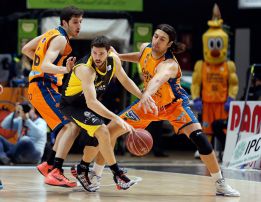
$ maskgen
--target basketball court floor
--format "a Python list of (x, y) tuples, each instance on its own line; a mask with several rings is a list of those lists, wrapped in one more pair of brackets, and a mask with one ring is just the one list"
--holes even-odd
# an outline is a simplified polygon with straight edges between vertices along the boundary
[[(228, 197), (215, 196), (215, 188), (214, 183), (208, 175), (208, 173), (200, 160), (194, 160), (192, 152), (174, 152), (167, 158), (156, 158), (150, 155), (145, 157), (118, 156), (119, 164), (123, 167), (128, 168), (128, 173), (129, 177), (138, 181), (138, 184), (125, 191), (116, 190), (110, 170), (106, 169), (103, 175), (101, 189), (95, 193), (89, 193), (82, 189), (81, 186), (74, 188), (64, 188), (45, 185), (43, 182), (44, 178), (37, 171), (34, 166), (0, 166), (0, 175), (4, 188), (0, 192), (0, 201), (7, 202), (28, 202), (58, 202), (77, 201), (100, 202), (112, 202), (163, 201), (174, 201), (181, 202), (185, 201), (196, 202), (239, 202), (261, 201), (261, 171), (245, 170), (243, 171), (223, 169), (224, 176), (229, 184), (241, 192), (241, 197), (232, 198)], [(65, 174), (71, 179), (69, 167), (82, 157), (79, 155), (70, 155), (65, 164)]]

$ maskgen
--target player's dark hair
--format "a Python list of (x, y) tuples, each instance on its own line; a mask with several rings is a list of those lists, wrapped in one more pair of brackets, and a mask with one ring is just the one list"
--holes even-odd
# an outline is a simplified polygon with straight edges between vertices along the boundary
[(83, 16), (84, 12), (84, 11), (74, 6), (68, 6), (70, 7), (66, 7), (61, 11), (60, 18), (60, 23), (62, 26), (62, 21), (64, 20), (68, 23), (71, 18), (74, 17), (79, 17)]
[(161, 30), (167, 34), (168, 34), (169, 38), (169, 42), (173, 41), (173, 42), (170, 48), (169, 48), (174, 54), (178, 54), (185, 51), (186, 47), (185, 44), (178, 42), (177, 41), (177, 35), (175, 30), (171, 25), (165, 24), (162, 24), (158, 25), (156, 29), (157, 29)]
[(105, 47), (106, 50), (109, 51), (111, 44), (110, 45), (110, 40), (105, 36), (97, 36), (99, 37), (95, 37), (92, 41), (91, 44), (91, 48), (96, 47), (101, 48)]

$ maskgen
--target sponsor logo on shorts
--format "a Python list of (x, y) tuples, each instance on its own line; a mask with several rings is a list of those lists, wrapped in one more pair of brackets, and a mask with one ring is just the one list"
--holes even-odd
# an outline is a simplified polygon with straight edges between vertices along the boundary
[(177, 122), (178, 121), (186, 122), (185, 113), (186, 112), (182, 112), (177, 118)]
[(135, 121), (139, 121), (140, 119), (136, 113), (132, 110), (131, 110), (129, 111), (124, 115), (127, 117), (127, 118)]
[(84, 116), (89, 118), (91, 114), (91, 113), (87, 111), (85, 111), (84, 114)]
[(94, 117), (93, 116), (91, 120), (93, 124), (98, 124), (99, 122), (98, 118)]
[(203, 127), (208, 128), (209, 127), (209, 123), (204, 121), (202, 124)]

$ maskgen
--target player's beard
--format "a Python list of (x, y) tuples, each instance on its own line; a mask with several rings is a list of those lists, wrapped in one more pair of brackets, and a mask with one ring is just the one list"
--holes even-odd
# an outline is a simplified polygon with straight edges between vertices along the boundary
[(69, 34), (68, 32), (69, 36), (70, 36), (74, 38), (78, 37), (80, 31), (80, 29), (78, 33), (76, 28), (76, 30), (73, 30), (73, 29), (69, 27), (68, 30)]
[(100, 61), (97, 65), (97, 61), (95, 61), (95, 66), (99, 68), (103, 67), (105, 64), (105, 60), (103, 63), (101, 60), (97, 60)]

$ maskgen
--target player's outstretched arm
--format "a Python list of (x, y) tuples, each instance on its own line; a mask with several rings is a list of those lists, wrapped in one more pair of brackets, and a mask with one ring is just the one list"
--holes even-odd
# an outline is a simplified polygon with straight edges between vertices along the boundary
[(141, 45), (140, 52), (136, 52), (126, 53), (119, 54), (113, 47), (110, 48), (111, 52), (115, 53), (120, 59), (122, 61), (137, 63), (139, 62), (141, 55), (144, 49), (148, 44), (149, 43), (144, 43)]
[(135, 96), (140, 99), (142, 95), (141, 91), (140, 90), (136, 84), (130, 79), (124, 70), (121, 64), (121, 63), (120, 59), (116, 56), (113, 56), (114, 60), (115, 58), (116, 68), (115, 75), (121, 84), (122, 84), (125, 89)]
[[(127, 91), (134, 95), (140, 99), (141, 99), (142, 95), (142, 93), (136, 84), (129, 78), (121, 65), (121, 63), (118, 57), (114, 57), (116, 62), (116, 70), (115, 74), (117, 78)], [(148, 99), (146, 103), (143, 103), (143, 109), (146, 114), (148, 111), (157, 115), (158, 113), (158, 109), (153, 99), (151, 98), (149, 99)]]
[(177, 74), (178, 70), (178, 64), (173, 60), (167, 60), (163, 62), (162, 62), (158, 65), (156, 69), (156, 73), (153, 77), (148, 83), (147, 87), (144, 92), (140, 101), (139, 107), (142, 107), (143, 104), (149, 102), (149, 101), (153, 95), (157, 92), (160, 87), (171, 78), (175, 78)]
[(162, 62), (157, 66), (156, 70), (156, 74), (153, 77), (148, 83), (147, 87), (145, 90), (145, 92), (146, 94), (151, 96), (155, 94), (161, 86), (163, 84), (169, 80), (171, 78), (175, 78), (178, 71), (178, 64), (173, 60), (167, 60)]

